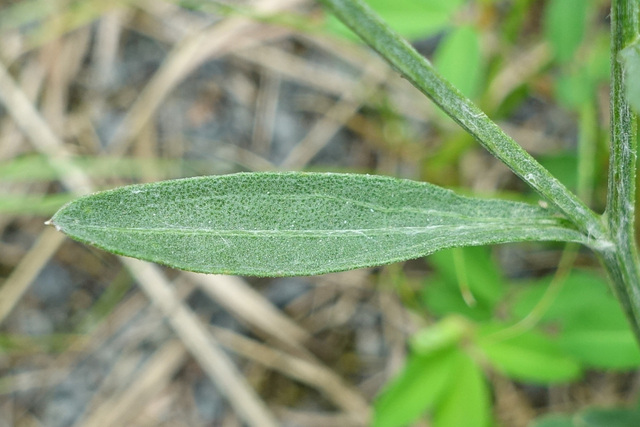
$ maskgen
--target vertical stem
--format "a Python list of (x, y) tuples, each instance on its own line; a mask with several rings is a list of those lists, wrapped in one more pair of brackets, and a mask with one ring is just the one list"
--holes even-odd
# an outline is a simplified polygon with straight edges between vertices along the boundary
[(608, 244), (606, 231), (599, 217), (544, 168), (471, 101), (462, 94), (449, 82), (437, 73), (433, 66), (406, 41), (396, 33), (362, 0), (319, 0), (326, 6), (346, 25), (356, 33), (405, 78), (434, 102), (446, 113), (477, 140), (491, 153), (505, 164), (560, 212), (564, 214), (578, 229), (595, 241), (600, 241), (604, 244)]
[(631, 110), (626, 98), (623, 69), (618, 57), (619, 52), (637, 37), (639, 32), (640, 4), (637, 0), (613, 0), (611, 11), (611, 52), (612, 56), (611, 83), (611, 144), (608, 197), (606, 212), (610, 234), (616, 249), (601, 255), (614, 283), (615, 290), (635, 329), (636, 335), (640, 341), (640, 274), (634, 228), (636, 179), (637, 141), (637, 117)]

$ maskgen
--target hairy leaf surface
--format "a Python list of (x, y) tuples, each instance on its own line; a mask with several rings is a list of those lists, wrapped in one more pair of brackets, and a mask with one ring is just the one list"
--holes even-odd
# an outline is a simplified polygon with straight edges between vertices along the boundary
[(567, 221), (550, 211), (537, 206), (514, 202), (468, 198), (430, 184), (379, 176), (321, 173), (241, 173), (232, 175), (192, 178), (124, 187), (83, 197), (65, 206), (52, 217), (51, 223), (73, 238), (118, 254), (130, 256), (196, 272), (268, 276), (312, 275), (378, 265), (424, 256), (443, 248), (506, 242), (544, 240), (588, 242), (585, 236), (572, 228)]

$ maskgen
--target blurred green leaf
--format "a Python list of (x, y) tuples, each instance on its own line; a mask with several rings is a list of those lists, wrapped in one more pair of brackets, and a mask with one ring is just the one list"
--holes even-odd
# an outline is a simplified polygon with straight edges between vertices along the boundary
[(637, 343), (630, 329), (604, 330), (590, 330), (586, 329), (582, 331), (567, 331), (560, 336), (559, 343), (564, 349), (589, 367), (605, 369), (613, 369), (628, 370), (640, 366), (640, 354)]
[(412, 354), (409, 358), (406, 365), (399, 375), (387, 385), (385, 389), (377, 398), (374, 404), (374, 427), (400, 427), (411, 423), (423, 414), (434, 407), (450, 384), (451, 378), (456, 373), (451, 369), (455, 366), (457, 349), (449, 348), (440, 351), (427, 354)]
[[(467, 247), (458, 249), (441, 251), (429, 257), (429, 261), (443, 278), (459, 287), (460, 279), (466, 280), (474, 299), (482, 301), (491, 307), (501, 300), (504, 294), (505, 286), (500, 271), (491, 255), (491, 250), (486, 247)], [(457, 250), (459, 255), (455, 254)]]
[(568, 382), (579, 378), (582, 373), (580, 364), (570, 356), (555, 342), (541, 333), (532, 330), (520, 333), (516, 336), (508, 338), (495, 338), (494, 333), (501, 330), (502, 326), (495, 324), (484, 324), (481, 329), (476, 342), (486, 355), (488, 360), (495, 369), (511, 378), (518, 380), (545, 384), (552, 383)]
[(473, 27), (467, 26), (462, 26), (455, 29), (449, 34), (445, 38), (440, 44), (435, 52), (433, 61), (436, 68), (441, 75), (447, 79), (459, 90), (468, 97), (473, 98), (477, 96), (479, 92), (484, 66), (481, 54), (479, 36), (477, 32)]
[(51, 223), (75, 239), (117, 253), (196, 272), (275, 276), (319, 274), (388, 263), (424, 256), (441, 249), (458, 246), (532, 240), (569, 240), (587, 243), (586, 236), (565, 226), (566, 221), (546, 209), (521, 203), (467, 198), (430, 184), (379, 176), (343, 174), (293, 173), (248, 173), (185, 179), (124, 187), (80, 198), (64, 207), (53, 216)]
[(576, 50), (581, 43), (585, 32), (588, 2), (583, 0), (550, 0), (546, 6), (544, 18), (544, 29), (545, 37), (552, 47), (556, 58), (561, 62), (566, 62), (571, 60)]
[(469, 328), (465, 320), (457, 316), (450, 316), (434, 324), (422, 329), (413, 336), (411, 340), (411, 347), (414, 352), (421, 354), (426, 354), (440, 350), (449, 347), (453, 346), (460, 341)]
[(575, 151), (567, 151), (558, 153), (538, 156), (538, 161), (547, 169), (563, 184), (573, 191), (577, 188), (577, 181), (578, 159)]
[(550, 415), (547, 415), (539, 418), (532, 423), (529, 427), (576, 427), (572, 420), (572, 416), (568, 415), (563, 415), (554, 414)]
[[(475, 320), (485, 320), (490, 318), (495, 304), (502, 298), (505, 288), (503, 279), (491, 255), (490, 249), (485, 247), (468, 247), (440, 251), (429, 256), (428, 261), (437, 272), (437, 277), (427, 279), (423, 292), (425, 304), (433, 314), (443, 315), (449, 313), (458, 313)], [(471, 298), (476, 302), (469, 304), (462, 295), (464, 291), (469, 291)]]
[(530, 427), (634, 427), (638, 426), (640, 419), (640, 411), (637, 409), (628, 409), (624, 408), (618, 409), (598, 409), (590, 408), (576, 414), (568, 415), (551, 414), (537, 419)]
[[(415, 40), (432, 36), (451, 25), (453, 14), (468, 0), (396, 0), (392, 1), (386, 0), (367, 0), (367, 2), (387, 23), (391, 27), (401, 35), (410, 40)], [(361, 41), (356, 35), (333, 16), (330, 16), (327, 21), (328, 30), (354, 40)]]
[(453, 313), (459, 314), (475, 321), (482, 321), (491, 319), (493, 312), (491, 307), (485, 304), (479, 303), (474, 305), (470, 305), (465, 302), (458, 284), (449, 282), (439, 277), (427, 278), (424, 282), (422, 293), (422, 300), (425, 306), (431, 314), (441, 316)]
[(458, 352), (455, 356), (456, 361), (453, 367), (453, 372), (450, 376), (448, 389), (435, 411), (433, 422), (434, 427), (487, 427), (492, 424), (490, 395), (483, 372), (470, 356), (462, 352)]
[(596, 89), (587, 69), (580, 68), (571, 74), (565, 74), (559, 77), (556, 81), (555, 91), (558, 101), (565, 107), (574, 110), (576, 110), (586, 103), (593, 102)]
[[(71, 162), (92, 178), (116, 177), (125, 178), (136, 178), (145, 177), (150, 175), (167, 177), (176, 176), (181, 176), (185, 166), (198, 168), (203, 165), (198, 162), (186, 162), (182, 160), (167, 159), (124, 158), (108, 157), (74, 157)], [(28, 155), (15, 158), (10, 161), (0, 163), (0, 182), (34, 182), (54, 180), (60, 178), (58, 171), (51, 164), (46, 156), (36, 155)]]
[(636, 113), (640, 114), (640, 40), (637, 41), (619, 52), (619, 56), (618, 60), (622, 62), (625, 77), (624, 82), (629, 103)]
[[(542, 317), (542, 323), (553, 323), (560, 327), (558, 344), (570, 354), (587, 366), (610, 369), (628, 369), (640, 366), (640, 351), (625, 316), (616, 300), (610, 292), (607, 282), (599, 275), (577, 270), (572, 272), (565, 281), (560, 291), (547, 311)], [(550, 278), (546, 278), (521, 293), (517, 298), (512, 308), (517, 318), (523, 318), (533, 309), (547, 289)]]
[(35, 215), (42, 215), (49, 216), (55, 213), (63, 205), (77, 197), (73, 194), (65, 194), (41, 195), (4, 195), (0, 194), (0, 214)]
[(576, 425), (592, 427), (636, 427), (640, 422), (640, 410), (623, 408), (617, 409), (597, 409), (594, 408), (583, 411), (579, 416)]
[[(565, 279), (561, 289), (547, 311), (542, 316), (542, 322), (556, 321), (561, 320), (566, 321), (586, 307), (594, 310), (602, 301), (612, 297), (608, 289), (606, 281), (597, 273), (573, 269)], [(552, 276), (546, 276), (528, 285), (519, 292), (512, 306), (512, 312), (516, 318), (522, 318), (528, 315), (545, 293), (552, 279)]]

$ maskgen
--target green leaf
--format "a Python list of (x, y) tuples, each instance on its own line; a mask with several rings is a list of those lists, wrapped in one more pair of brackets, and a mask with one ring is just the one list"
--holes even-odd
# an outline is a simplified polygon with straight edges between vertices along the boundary
[(479, 36), (473, 27), (467, 26), (462, 26), (451, 32), (439, 45), (434, 58), (434, 64), (436, 68), (441, 74), (444, 77), (466, 96), (472, 98), (478, 95), (481, 81), (483, 68)]
[[(504, 292), (504, 283), (488, 249), (483, 247), (468, 247), (440, 251), (428, 257), (428, 261), (433, 266), (437, 273), (436, 277), (430, 277), (426, 279), (422, 291), (424, 304), (432, 314), (443, 315), (450, 313), (457, 313), (474, 320), (480, 321), (491, 319), (494, 306), (501, 298)], [(464, 293), (468, 294), (465, 299)]]
[(547, 169), (561, 182), (571, 190), (575, 190), (577, 187), (578, 158), (574, 148), (573, 150), (560, 152), (553, 154), (542, 155), (538, 157), (539, 162)]
[(531, 240), (565, 240), (587, 243), (585, 236), (569, 227), (566, 221), (543, 208), (522, 203), (466, 198), (430, 184), (379, 176), (321, 173), (243, 173), (223, 176), (192, 178), (118, 188), (81, 198), (67, 205), (53, 216), (51, 223), (75, 239), (117, 253), (196, 272), (271, 276), (310, 275), (377, 265), (421, 257), (440, 249), (459, 246)]
[(62, 206), (71, 200), (74, 196), (70, 194), (36, 195), (4, 195), (0, 194), (0, 214), (38, 215), (50, 215), (56, 212)]
[[(391, 2), (387, 0), (367, 0), (368, 5), (373, 9), (395, 30), (404, 37), (414, 40), (431, 36), (451, 25), (453, 14), (466, 0), (395, 0)], [(327, 28), (335, 33), (355, 40), (359, 38), (351, 32), (348, 28), (331, 15), (327, 23)]]
[(465, 353), (460, 352), (456, 354), (455, 373), (450, 379), (449, 389), (438, 406), (434, 416), (434, 427), (488, 427), (491, 423), (490, 397), (483, 373), (476, 363)]
[[(573, 270), (565, 279), (561, 289), (547, 310), (543, 315), (542, 322), (571, 322), (572, 318), (585, 310), (597, 310), (602, 301), (613, 300), (613, 296), (609, 292), (607, 283), (600, 275), (591, 271)], [(512, 307), (513, 315), (518, 318), (526, 317), (542, 298), (552, 280), (552, 276), (547, 276), (527, 286), (517, 297)]]
[(464, 319), (457, 316), (449, 316), (435, 324), (422, 329), (415, 334), (411, 340), (411, 347), (414, 352), (421, 354), (426, 354), (435, 352), (452, 346), (458, 343), (470, 329), (469, 324)]
[(544, 25), (545, 35), (548, 41), (551, 45), (557, 58), (560, 62), (567, 62), (572, 58), (576, 50), (582, 41), (585, 31), (588, 2), (583, 0), (551, 0), (546, 7), (544, 19)]
[(624, 83), (629, 104), (634, 109), (637, 114), (640, 114), (640, 78), (637, 77), (640, 76), (640, 39), (619, 52), (618, 59), (622, 62), (624, 73)]
[[(202, 162), (170, 159), (118, 158), (103, 156), (99, 157), (74, 157), (68, 160), (92, 178), (116, 177), (133, 179), (150, 176), (171, 177), (184, 175), (185, 170), (206, 170), (211, 168), (210, 164), (206, 165)], [(0, 163), (0, 182), (36, 182), (53, 180), (61, 178), (59, 172), (45, 155), (25, 155)]]
[(565, 415), (553, 414), (551, 415), (547, 415), (539, 418), (532, 423), (530, 427), (575, 427), (575, 426), (570, 415)]
[(424, 354), (415, 354), (411, 355), (406, 365), (402, 371), (386, 388), (377, 398), (374, 404), (374, 427), (400, 427), (411, 423), (427, 411), (435, 406), (449, 385), (451, 378), (455, 373), (453, 369), (457, 350), (449, 348), (434, 353)]
[(491, 256), (491, 252), (488, 248), (480, 247), (467, 247), (469, 248), (447, 250), (436, 253), (429, 257), (429, 261), (446, 281), (452, 284), (460, 291), (460, 281), (467, 282), (462, 286), (467, 287), (477, 303), (486, 305), (491, 309), (500, 300), (504, 294), (505, 287), (499, 270)]
[(638, 367), (640, 363), (640, 352), (633, 334), (627, 326), (625, 329), (609, 330), (594, 330), (570, 331), (562, 334), (559, 343), (566, 351), (590, 367), (604, 369), (626, 370)]
[(640, 411), (637, 409), (629, 409), (625, 408), (617, 409), (600, 409), (590, 408), (573, 415), (564, 415), (554, 414), (545, 416), (537, 419), (530, 427), (636, 427), (640, 418)]
[(424, 282), (422, 293), (422, 299), (423, 303), (431, 314), (441, 316), (453, 313), (459, 314), (476, 321), (482, 321), (492, 319), (492, 310), (488, 305), (481, 303), (470, 305), (465, 301), (462, 295), (461, 290), (457, 283), (451, 283), (441, 278), (437, 277), (435, 278), (427, 278)]
[[(558, 343), (566, 352), (590, 367), (610, 369), (627, 369), (637, 367), (640, 363), (640, 351), (626, 318), (619, 305), (611, 293), (605, 280), (597, 274), (576, 270), (569, 275), (555, 299), (542, 318), (542, 323), (553, 323), (560, 328)], [(517, 317), (525, 317), (543, 296), (550, 279), (545, 279), (520, 294), (514, 306)]]
[(583, 105), (592, 101), (596, 87), (590, 76), (585, 68), (581, 68), (570, 74), (566, 74), (559, 77), (556, 82), (555, 93), (558, 100), (564, 106), (571, 109), (578, 110)]
[(576, 425), (594, 427), (636, 427), (640, 419), (640, 410), (623, 408), (617, 409), (598, 409), (592, 408), (582, 412), (575, 422)]
[(477, 343), (484, 352), (491, 364), (499, 371), (513, 379), (539, 383), (549, 383), (568, 382), (576, 379), (582, 374), (580, 365), (577, 361), (563, 351), (561, 347), (542, 334), (535, 331), (527, 331), (513, 337), (496, 339), (492, 338), (493, 333), (500, 330), (500, 326), (487, 324), (483, 328), (482, 333), (478, 335)]

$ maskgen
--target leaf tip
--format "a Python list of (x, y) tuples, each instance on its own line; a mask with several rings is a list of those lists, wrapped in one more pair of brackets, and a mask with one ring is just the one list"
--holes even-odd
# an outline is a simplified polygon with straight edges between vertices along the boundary
[(54, 218), (52, 218), (48, 220), (43, 223), (48, 226), (52, 226), (55, 227), (56, 230), (61, 232), (62, 230), (61, 226), (54, 222), (53, 219)]

